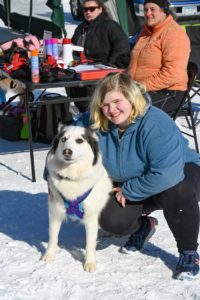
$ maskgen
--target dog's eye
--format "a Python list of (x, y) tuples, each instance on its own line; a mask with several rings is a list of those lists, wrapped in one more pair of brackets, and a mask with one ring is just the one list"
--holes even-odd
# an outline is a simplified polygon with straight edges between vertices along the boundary
[(79, 144), (83, 143), (85, 141), (83, 139), (79, 138), (75, 140), (77, 141), (76, 142)]
[(66, 142), (67, 138), (66, 137), (62, 137), (61, 140), (62, 143)]

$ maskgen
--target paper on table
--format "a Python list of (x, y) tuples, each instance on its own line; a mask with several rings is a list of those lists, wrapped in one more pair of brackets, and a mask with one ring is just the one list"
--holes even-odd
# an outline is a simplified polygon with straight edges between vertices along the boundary
[(74, 67), (70, 67), (70, 69), (72, 69), (76, 71), (77, 72), (89, 71), (93, 70), (97, 71), (95, 70), (105, 69), (103, 70), (110, 69), (116, 69), (112, 67), (111, 67), (101, 64), (94, 64), (96, 65), (88, 64), (82, 64), (78, 65)]

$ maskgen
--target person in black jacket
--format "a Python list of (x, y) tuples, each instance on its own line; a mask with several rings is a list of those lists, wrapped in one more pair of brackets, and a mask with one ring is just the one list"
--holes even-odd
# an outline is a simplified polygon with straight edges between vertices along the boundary
[[(105, 6), (102, 0), (84, 0), (82, 4), (82, 8), (84, 17), (84, 21), (77, 27), (72, 38), (72, 43), (76, 45), (84, 47), (84, 54), (87, 59), (91, 59), (99, 63), (114, 66), (120, 68), (124, 68), (128, 67), (130, 55), (130, 47), (128, 38), (118, 23), (111, 19), (108, 14)], [(89, 88), (71, 89), (71, 97), (82, 97), (90, 95), (93, 91), (93, 87)], [(75, 102), (75, 104), (78, 108), (80, 112), (84, 112), (88, 106), (88, 102)]]

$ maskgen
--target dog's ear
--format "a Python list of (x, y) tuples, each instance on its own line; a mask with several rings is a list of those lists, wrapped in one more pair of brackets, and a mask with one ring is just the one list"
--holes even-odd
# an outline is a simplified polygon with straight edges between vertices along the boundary
[(98, 139), (96, 133), (95, 134), (94, 130), (87, 128), (85, 128), (85, 133), (84, 137), (89, 144), (92, 150), (94, 155), (93, 164), (94, 166), (97, 163), (99, 154)]
[(58, 146), (60, 138), (62, 137), (63, 133), (63, 131), (60, 131), (54, 138), (52, 141), (52, 146), (51, 150), (50, 150), (52, 154), (54, 154)]
[(58, 128), (57, 129), (58, 133), (62, 132), (64, 127), (67, 125), (65, 125), (61, 122), (58, 123)]

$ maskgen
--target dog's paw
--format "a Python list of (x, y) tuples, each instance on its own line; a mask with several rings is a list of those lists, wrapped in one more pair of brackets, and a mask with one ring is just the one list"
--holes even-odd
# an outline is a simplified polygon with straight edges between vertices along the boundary
[(42, 256), (42, 260), (48, 262), (53, 261), (55, 258), (55, 253), (47, 253), (47, 252)]
[(94, 262), (86, 262), (84, 265), (84, 270), (87, 272), (94, 272), (96, 269), (96, 263)]

